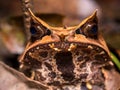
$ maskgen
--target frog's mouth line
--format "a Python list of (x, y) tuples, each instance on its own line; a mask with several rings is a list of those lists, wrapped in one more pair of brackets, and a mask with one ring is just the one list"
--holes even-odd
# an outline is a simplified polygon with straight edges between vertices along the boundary
[(60, 48), (56, 47), (54, 43), (50, 43), (52, 44), (49, 44), (49, 47), (54, 50), (58, 52), (63, 52), (63, 51), (67, 52), (65, 51), (69, 52), (70, 50), (70, 52), (75, 49), (76, 49), (77, 45), (78, 44), (73, 43), (69, 44), (69, 45), (65, 43), (64, 42), (62, 46), (62, 43), (60, 47), (59, 45)]

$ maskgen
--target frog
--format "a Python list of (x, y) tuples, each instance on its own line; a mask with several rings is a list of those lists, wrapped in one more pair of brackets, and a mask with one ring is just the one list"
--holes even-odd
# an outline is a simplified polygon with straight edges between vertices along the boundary
[(27, 44), (24, 51), (21, 55), (19, 59), (20, 65), (19, 70), (23, 73), (28, 77), (32, 79), (49, 88), (48, 90), (106, 90), (105, 81), (105, 76), (103, 72), (104, 70), (115, 71), (115, 67), (110, 56), (110, 52), (104, 39), (101, 33), (100, 32), (98, 25), (99, 25), (97, 14), (97, 10), (93, 12), (90, 16), (86, 18), (79, 24), (75, 26), (71, 26), (55, 27), (51, 26), (41, 19), (33, 14), (32, 10), (29, 7), (28, 11), (30, 15), (30, 31), (31, 35), (30, 39)]

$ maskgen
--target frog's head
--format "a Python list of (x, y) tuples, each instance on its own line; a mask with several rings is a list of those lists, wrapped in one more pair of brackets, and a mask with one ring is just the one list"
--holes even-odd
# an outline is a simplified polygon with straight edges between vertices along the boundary
[[(52, 83), (56, 81), (57, 80), (60, 84), (65, 83), (69, 82), (68, 81), (72, 82), (81, 79), (87, 79), (91, 77), (89, 73), (94, 72), (95, 66), (97, 65), (100, 67), (104, 66), (109, 60), (110, 62), (109, 52), (105, 42), (101, 35), (99, 34), (98, 21), (96, 14), (97, 14), (97, 10), (90, 16), (77, 25), (72, 27), (53, 27), (49, 25), (39, 18), (34, 15), (30, 9), (29, 8), (29, 12), (31, 17), (31, 23), (30, 27), (31, 37), (30, 41), (26, 47), (26, 48), (20, 60), (21, 64), (25, 66), (32, 68), (37, 68), (40, 73), (41, 77), (48, 78), (52, 80), (53, 81), (48, 81), (48, 79), (44, 80), (40, 80), (40, 82), (47, 83)], [(83, 73), (87, 75), (86, 76), (85, 78), (81, 78)], [(50, 75), (47, 73), (51, 73), (53, 72), (55, 73)], [(87, 71), (88, 67), (91, 70)], [(36, 64), (34, 63), (37, 62)]]
[[(74, 43), (74, 42), (78, 43), (93, 44), (105, 49), (108, 53), (108, 50), (106, 46), (106, 44), (99, 32), (98, 24), (98, 20), (96, 14), (97, 14), (97, 10), (90, 16), (82, 21), (81, 23), (75, 26), (71, 27), (65, 27), (67, 26), (59, 27), (53, 27), (49, 25), (39, 18), (34, 15), (30, 9), (27, 10), (29, 11), (31, 18), (31, 23), (30, 27), (31, 37), (28, 47), (29, 45), (30, 47), (31, 48), (37, 45), (38, 43), (38, 45), (43, 44), (49, 44), (50, 48), (56, 50), (61, 51), (65, 50), (68, 51), (72, 50), (72, 47), (76, 47)], [(56, 42), (61, 43), (69, 42), (70, 44), (69, 46), (64, 48), (65, 47), (60, 46), (60, 47), (54, 45), (54, 43), (58, 43)]]

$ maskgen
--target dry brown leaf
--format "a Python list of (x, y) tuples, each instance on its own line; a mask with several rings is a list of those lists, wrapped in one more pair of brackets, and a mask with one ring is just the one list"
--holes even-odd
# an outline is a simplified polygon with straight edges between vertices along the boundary
[(47, 88), (46, 88), (38, 82), (31, 80), (26, 77), (21, 73), (13, 69), (6, 65), (1, 62), (0, 63), (0, 73), (1, 71), (0, 78), (0, 90), (47, 90)]

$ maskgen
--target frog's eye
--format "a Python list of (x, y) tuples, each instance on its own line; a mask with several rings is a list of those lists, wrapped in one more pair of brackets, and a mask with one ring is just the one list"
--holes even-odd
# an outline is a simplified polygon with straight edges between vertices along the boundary
[(37, 33), (37, 29), (33, 26), (31, 26), (30, 28), (30, 32), (33, 36), (34, 35)]
[(87, 37), (91, 38), (95, 38), (96, 40), (98, 33), (98, 25), (94, 23), (88, 23), (88, 24), (82, 27), (81, 26), (81, 30), (82, 34), (83, 34)]
[(80, 23), (80, 27), (76, 29), (78, 30), (74, 31), (77, 33), (75, 34), (82, 34), (87, 37), (90, 38), (97, 39), (98, 33), (98, 22), (96, 14), (97, 13), (96, 10), (93, 14), (82, 22), (84, 24), (81, 25)]
[(30, 32), (31, 34), (31, 41), (34, 42), (36, 40), (40, 39), (44, 36), (46, 35), (50, 35), (51, 33), (51, 31), (41, 24), (39, 23), (35, 23), (35, 22), (31, 20)]
[(97, 38), (98, 32), (98, 25), (95, 23), (88, 23), (79, 28), (75, 31), (77, 35), (78, 34), (82, 34), (86, 36), (86, 37), (93, 38)]

